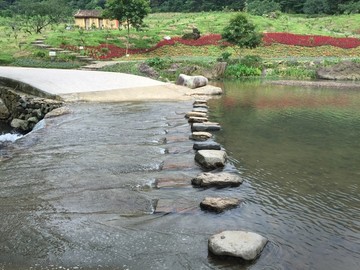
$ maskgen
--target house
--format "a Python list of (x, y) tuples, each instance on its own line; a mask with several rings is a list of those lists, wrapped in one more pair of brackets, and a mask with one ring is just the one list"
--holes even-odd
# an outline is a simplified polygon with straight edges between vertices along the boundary
[(75, 21), (75, 25), (81, 28), (86, 29), (98, 28), (101, 29), (105, 28), (108, 29), (117, 29), (119, 28), (119, 24), (118, 20), (114, 20), (108, 19), (102, 17), (102, 10), (80, 10), (74, 15)]

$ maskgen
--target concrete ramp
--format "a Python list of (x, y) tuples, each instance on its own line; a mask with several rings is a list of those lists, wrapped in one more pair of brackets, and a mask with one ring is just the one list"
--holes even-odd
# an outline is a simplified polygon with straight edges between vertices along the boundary
[(12, 67), (0, 67), (0, 77), (3, 77), (25, 83), (50, 94), (60, 96), (66, 101), (98, 101), (105, 102), (138, 100), (178, 100), (189, 99), (187, 88), (174, 85), (139, 76), (120, 73), (94, 71), (72, 70)]

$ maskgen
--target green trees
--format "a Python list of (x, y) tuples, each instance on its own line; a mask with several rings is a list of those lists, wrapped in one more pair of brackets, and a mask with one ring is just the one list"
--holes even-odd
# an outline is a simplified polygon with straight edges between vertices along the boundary
[(116, 19), (120, 22), (124, 24), (127, 30), (127, 51), (129, 46), (130, 31), (130, 27), (133, 27), (138, 30), (143, 26), (143, 20), (150, 12), (150, 0), (108, 0), (105, 6), (104, 16), (114, 19)]
[(306, 0), (303, 7), (303, 12), (306, 14), (312, 15), (319, 14), (328, 14), (330, 10), (327, 0)]
[(247, 17), (244, 13), (240, 13), (233, 17), (230, 21), (228, 26), (224, 28), (222, 35), (223, 39), (241, 48), (254, 48), (261, 44), (262, 38), (262, 34), (258, 33), (255, 29), (255, 27), (252, 23), (248, 21)]
[(59, 23), (69, 16), (71, 16), (71, 9), (69, 9), (67, 4), (67, 0), (17, 0), (11, 7), (13, 14), (13, 21), (12, 23), (24, 31), (30, 33), (41, 33), (44, 28), (50, 25)]
[(248, 2), (247, 11), (252, 14), (262, 16), (263, 14), (267, 14), (271, 12), (278, 11), (280, 11), (281, 7), (279, 3), (278, 3), (273, 0), (254, 0)]

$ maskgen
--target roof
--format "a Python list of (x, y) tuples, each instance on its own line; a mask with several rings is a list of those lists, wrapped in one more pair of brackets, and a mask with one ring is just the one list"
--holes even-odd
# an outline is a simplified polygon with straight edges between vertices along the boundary
[(73, 16), (76, 18), (83, 18), (88, 17), (97, 18), (101, 18), (102, 16), (102, 10), (78, 10), (78, 12)]

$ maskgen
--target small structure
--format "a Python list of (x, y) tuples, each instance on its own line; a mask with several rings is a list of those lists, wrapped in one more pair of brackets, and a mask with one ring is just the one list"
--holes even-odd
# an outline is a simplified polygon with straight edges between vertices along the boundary
[(78, 10), (78, 12), (74, 15), (75, 21), (75, 25), (80, 27), (81, 28), (86, 29), (90, 29), (94, 28), (101, 29), (105, 28), (108, 29), (118, 29), (119, 27), (119, 22), (118, 20), (114, 20), (108, 19), (102, 17), (102, 10)]

